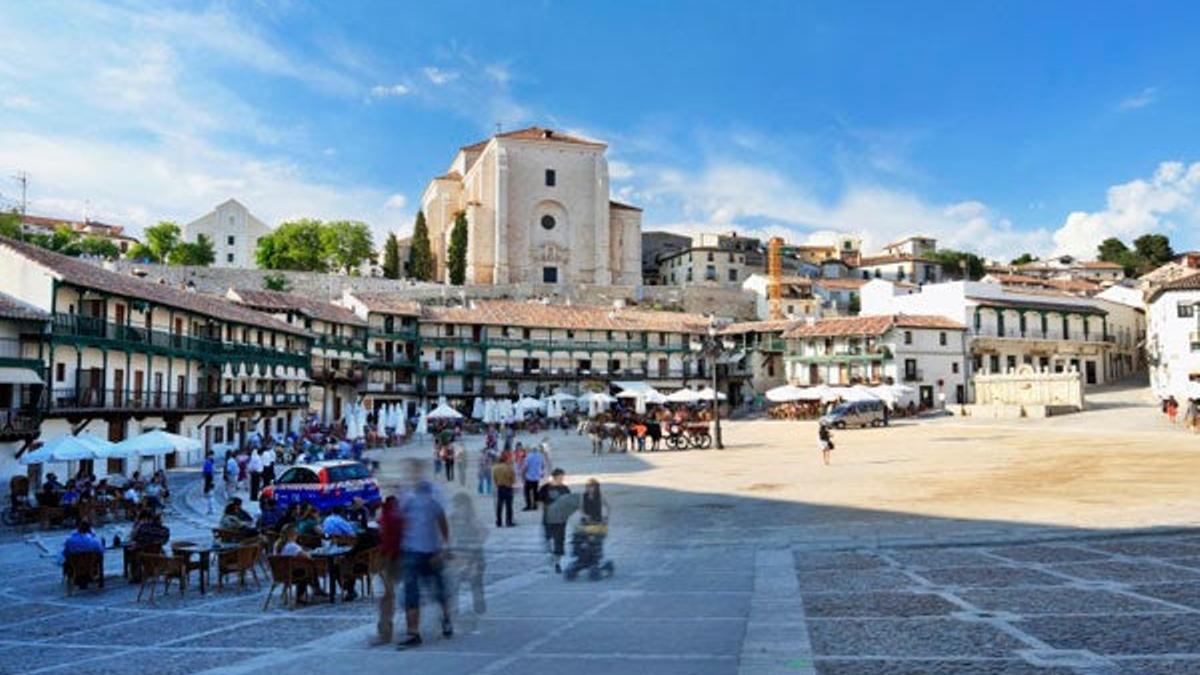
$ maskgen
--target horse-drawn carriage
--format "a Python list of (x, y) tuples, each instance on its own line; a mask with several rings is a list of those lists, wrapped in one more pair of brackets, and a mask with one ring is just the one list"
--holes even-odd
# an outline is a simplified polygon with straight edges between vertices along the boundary
[(666, 443), (669, 448), (675, 450), (680, 450), (689, 448), (706, 449), (712, 445), (712, 438), (707, 423), (687, 423), (681, 424), (671, 423), (668, 428)]

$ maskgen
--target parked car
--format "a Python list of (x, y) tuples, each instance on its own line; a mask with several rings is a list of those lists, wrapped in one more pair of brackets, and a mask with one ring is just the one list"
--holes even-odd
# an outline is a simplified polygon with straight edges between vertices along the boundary
[(364, 464), (350, 460), (330, 460), (293, 466), (282, 473), (272, 485), (264, 487), (261, 495), (274, 498), (279, 507), (285, 509), (296, 503), (310, 503), (322, 512), (327, 512), (338, 506), (347, 506), (356, 498), (361, 498), (369, 508), (374, 509), (382, 501), (378, 485)]
[(883, 401), (879, 400), (859, 401), (842, 403), (820, 419), (821, 424), (841, 429), (851, 426), (885, 426), (887, 422)]

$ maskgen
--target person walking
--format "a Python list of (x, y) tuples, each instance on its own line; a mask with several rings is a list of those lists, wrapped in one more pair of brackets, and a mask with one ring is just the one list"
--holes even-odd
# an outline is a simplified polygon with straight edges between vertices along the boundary
[(262, 475), (263, 465), (261, 453), (257, 447), (254, 447), (251, 452), (247, 467), (249, 473), (250, 497), (250, 501), (258, 501), (258, 497), (262, 482)]
[(495, 463), (496, 459), (494, 447), (486, 447), (481, 450), (477, 473), (477, 481), (478, 479), (477, 492), (480, 495), (491, 496), (493, 483), (492, 478), (492, 469)]
[(539, 489), (538, 498), (543, 506), (543, 526), (547, 547), (553, 557), (555, 573), (562, 573), (561, 559), (565, 552), (565, 540), (566, 518), (560, 515), (558, 509), (552, 514), (551, 505), (558, 499), (565, 495), (570, 493), (570, 488), (564, 484), (565, 471), (557, 467), (551, 474), (551, 481)]
[(238, 486), (239, 465), (232, 451), (227, 451), (225, 464), (224, 477), (226, 492), (226, 497), (230, 498), (236, 495)]
[(445, 478), (447, 482), (453, 482), (455, 469), (455, 450), (451, 444), (446, 444), (441, 446), (441, 460), (445, 470)]
[(265, 449), (261, 454), (262, 467), (262, 487), (274, 484), (274, 466), (276, 459), (276, 452), (274, 448)]
[(454, 443), (454, 452), (455, 460), (458, 470), (458, 480), (460, 487), (465, 488), (467, 471), (467, 454), (463, 443), (461, 441)]
[(208, 451), (205, 456), (205, 460), (202, 468), (203, 482), (203, 492), (206, 503), (206, 515), (212, 515), (214, 511), (215, 471), (215, 464), (213, 452)]
[(405, 607), (407, 636), (396, 645), (401, 650), (414, 648), (424, 644), (420, 632), (420, 588), (423, 583), (431, 583), (435, 599), (442, 608), (442, 636), (449, 639), (453, 634), (449, 603), (443, 571), (445, 562), (444, 552), (451, 541), (446, 513), (434, 493), (434, 486), (423, 477), (420, 463), (416, 462), (412, 469), (414, 485), (401, 501), (400, 511), (403, 522), (403, 555)]
[(504, 516), (504, 526), (513, 527), (513, 509), (514, 487), (516, 480), (516, 475), (511, 463), (511, 454), (505, 450), (491, 468), (491, 480), (494, 484), (496, 492), (495, 507), (495, 521), (497, 529), (502, 526), (502, 511)]
[(383, 503), (378, 519), (380, 538), (379, 548), (383, 558), (382, 580), (384, 588), (379, 605), (379, 617), (377, 625), (377, 634), (370, 643), (374, 646), (391, 643), (393, 637), (396, 591), (396, 585), (403, 580), (402, 551), (403, 522), (400, 515), (398, 499), (394, 496), (389, 496)]
[(546, 465), (546, 458), (538, 446), (533, 446), (526, 456), (523, 466), (522, 475), (524, 485), (525, 511), (537, 510), (537, 503), (539, 484), (544, 477)]
[(819, 446), (822, 452), (823, 463), (827, 466), (830, 465), (831, 453), (834, 448), (831, 432), (827, 424), (819, 424), (819, 429), (818, 433), (819, 441)]

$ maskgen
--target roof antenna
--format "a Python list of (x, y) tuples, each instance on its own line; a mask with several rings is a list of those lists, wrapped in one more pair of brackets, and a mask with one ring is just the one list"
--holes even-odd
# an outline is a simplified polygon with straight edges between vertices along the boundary
[(497, 121), (495, 124), (496, 134), (497, 136), (501, 134), (502, 132), (502, 126), (501, 122)]

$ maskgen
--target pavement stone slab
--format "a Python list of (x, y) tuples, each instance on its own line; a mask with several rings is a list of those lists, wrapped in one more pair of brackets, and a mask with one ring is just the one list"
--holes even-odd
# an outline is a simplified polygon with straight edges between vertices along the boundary
[(808, 625), (814, 653), (817, 657), (832, 656), (960, 657), (967, 655), (990, 657), (1005, 657), (1024, 645), (1008, 634), (991, 625), (975, 622), (964, 622), (951, 619), (821, 619), (809, 618)]
[(245, 650), (179, 651), (154, 649), (129, 651), (121, 654), (74, 664), (66, 664), (45, 672), (54, 674), (65, 673), (84, 675), (111, 675), (115, 673), (153, 673), (157, 675), (184, 675), (229, 665), (251, 658), (261, 652)]
[(1181, 581), (1200, 581), (1200, 571), (1185, 569), (1168, 565), (1152, 560), (1140, 560), (1136, 561), (1115, 561), (1063, 564), (1054, 566), (1053, 570), (1075, 577), (1084, 579), (1114, 581), (1129, 584), (1142, 584)]
[(1110, 555), (1100, 552), (1079, 547), (1045, 544), (1036, 544), (1001, 547), (991, 547), (987, 550), (991, 553), (1017, 562), (1050, 564), (1057, 563), (1094, 561), (1110, 559)]
[(937, 586), (983, 587), (1042, 586), (1052, 586), (1066, 584), (1065, 580), (1033, 569), (997, 566), (988, 568), (971, 567), (941, 568), (922, 570), (919, 574)]
[(30, 672), (37, 669), (53, 667), (60, 664), (77, 662), (112, 654), (114, 650), (104, 647), (87, 647), (55, 646), (49, 649), (46, 645), (28, 645), (0, 647), (0, 673), (5, 675)]
[(635, 620), (631, 619), (615, 620), (588, 619), (568, 628), (553, 639), (554, 650), (569, 653), (612, 655), (628, 654), (647, 655), (736, 656), (742, 643), (745, 621), (726, 619), (689, 620), (667, 619)]
[(976, 566), (991, 567), (1001, 564), (996, 558), (977, 550), (969, 549), (923, 548), (889, 550), (888, 557), (903, 565), (921, 568), (966, 567)]
[(1132, 589), (1139, 594), (1194, 608), (1200, 610), (1200, 583), (1167, 583), (1137, 586)]
[(1070, 668), (1055, 668), (1039, 667), (1018, 659), (982, 659), (976, 660), (954, 659), (928, 659), (900, 661), (889, 659), (885, 660), (835, 659), (817, 659), (816, 664), (817, 675), (1075, 675), (1077, 671)]
[(1200, 614), (1182, 614), (1166, 615), (1143, 615), (1044, 617), (1031, 617), (1021, 622), (1021, 629), (1058, 649), (1083, 649), (1098, 654), (1129, 655), (1150, 654), (1200, 654)]
[(1155, 539), (1140, 539), (1135, 538), (1106, 542), (1097, 542), (1090, 545), (1093, 549), (1110, 553), (1133, 557), (1170, 558), (1200, 557), (1200, 544), (1195, 544), (1178, 541)]
[(1168, 608), (1159, 603), (1105, 590), (1086, 590), (1068, 587), (1054, 588), (1018, 588), (999, 589), (972, 589), (959, 591), (959, 597), (983, 610), (1002, 611), (1019, 614), (1107, 614), (1162, 611)]
[(803, 598), (805, 612), (809, 617), (822, 618), (847, 617), (910, 617), (947, 615), (962, 608), (939, 596), (926, 593), (892, 592), (868, 592), (866, 593), (804, 593)]
[(231, 627), (207, 634), (185, 639), (172, 643), (173, 647), (205, 647), (254, 648), (266, 644), (274, 644), (284, 635), (291, 644), (296, 645), (319, 638), (340, 630), (346, 630), (362, 625), (362, 621), (350, 619), (281, 618), (273, 617), (248, 624)]
[(621, 598), (601, 609), (595, 616), (605, 619), (634, 618), (639, 619), (670, 618), (718, 618), (743, 619), (749, 614), (751, 597), (749, 593), (722, 592), (718, 593), (681, 593), (660, 592), (656, 591), (640, 595)]
[(905, 590), (914, 585), (914, 581), (898, 570), (885, 568), (861, 570), (850, 569), (846, 570), (828, 569), (807, 570), (800, 567), (797, 571), (799, 589), (803, 592), (838, 591), (845, 592), (860, 591)]

